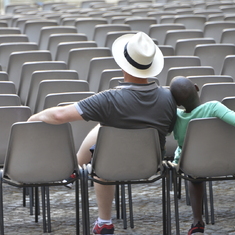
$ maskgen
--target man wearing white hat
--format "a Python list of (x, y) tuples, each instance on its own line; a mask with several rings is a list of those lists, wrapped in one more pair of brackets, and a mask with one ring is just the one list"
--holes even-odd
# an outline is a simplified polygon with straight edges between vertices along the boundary
[[(81, 101), (67, 106), (54, 107), (43, 111), (30, 117), (28, 121), (43, 121), (52, 124), (60, 124), (77, 120), (90, 120), (97, 121), (104, 126), (111, 126), (119, 128), (156, 128), (159, 134), (162, 152), (164, 152), (165, 144), (165, 136), (172, 131), (176, 118), (176, 104), (169, 90), (158, 86), (155, 82), (148, 83), (148, 77), (156, 76), (160, 73), (164, 65), (164, 59), (160, 50), (150, 37), (142, 32), (135, 34), (127, 34), (120, 37), (113, 43), (112, 49), (113, 57), (123, 71), (124, 77), (124, 83), (120, 83), (115, 89), (106, 90)], [(95, 188), (99, 212), (99, 215), (92, 233), (99, 234), (114, 234), (114, 228), (111, 218), (112, 201), (113, 201), (115, 187), (112, 185), (108, 185), (95, 184)], [(91, 155), (88, 150), (95, 142), (98, 128), (94, 128), (84, 141), (78, 153), (78, 165), (88, 164), (91, 159)]]

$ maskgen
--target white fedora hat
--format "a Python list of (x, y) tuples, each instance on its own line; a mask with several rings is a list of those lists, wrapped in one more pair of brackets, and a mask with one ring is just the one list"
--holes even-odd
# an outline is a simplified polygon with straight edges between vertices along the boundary
[(127, 34), (120, 37), (115, 40), (112, 46), (112, 53), (115, 60), (118, 65), (126, 72), (133, 76), (141, 78), (145, 78), (158, 75), (162, 71), (164, 64), (164, 59), (163, 55), (161, 51), (158, 47), (148, 35), (142, 32), (139, 32), (135, 34)]

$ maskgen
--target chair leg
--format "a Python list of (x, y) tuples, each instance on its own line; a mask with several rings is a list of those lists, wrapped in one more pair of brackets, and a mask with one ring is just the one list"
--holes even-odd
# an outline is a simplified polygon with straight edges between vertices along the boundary
[(121, 205), (122, 210), (123, 226), (124, 229), (127, 229), (127, 222), (126, 211), (126, 207), (125, 192), (125, 186), (123, 183), (121, 186), (121, 203), (122, 207)]
[(204, 204), (203, 202), (204, 205), (205, 211), (205, 216), (206, 224), (209, 224), (209, 219), (208, 206), (207, 191), (206, 182), (203, 183), (204, 191), (203, 200)]
[(116, 185), (115, 196), (115, 200), (116, 214), (117, 219), (120, 219), (120, 203), (119, 196), (120, 198), (119, 191), (119, 185)]
[(50, 195), (49, 186), (46, 186), (45, 189), (47, 201), (47, 219), (48, 229), (48, 233), (51, 233), (51, 218), (50, 213), (51, 215), (50, 210)]
[[(46, 214), (45, 209), (46, 211), (45, 200), (45, 188), (43, 185), (41, 188), (42, 204), (42, 208), (43, 224), (43, 232), (46, 233), (47, 231), (46, 218)], [(35, 212), (35, 216), (37, 214), (36, 210)], [(37, 207), (36, 205), (35, 209)], [(37, 203), (36, 204), (37, 206)]]
[[(33, 215), (33, 211), (34, 201), (34, 188), (32, 187), (28, 187), (29, 196), (30, 206), (30, 215)], [(34, 212), (37, 213), (37, 211)]]
[(38, 209), (39, 202), (38, 191), (38, 187), (35, 187), (35, 222), (38, 222), (38, 213), (39, 207)]
[(209, 181), (209, 187), (210, 201), (211, 215), (211, 223), (214, 224), (215, 224), (214, 213), (214, 207), (213, 192), (212, 181)]
[(163, 235), (167, 235), (167, 228), (166, 224), (167, 220), (166, 213), (166, 193), (165, 180), (167, 179), (163, 178), (162, 179), (162, 213), (163, 229)]
[(76, 215), (76, 235), (79, 235), (80, 234), (79, 217), (80, 219), (79, 214), (79, 208), (80, 210), (79, 205), (79, 183), (80, 177), (79, 179), (75, 181), (75, 199)]
[(131, 184), (128, 184), (128, 190), (129, 204), (130, 221), (130, 227), (133, 228), (134, 228), (134, 224), (133, 213), (133, 208), (132, 197), (132, 193)]
[(174, 188), (174, 199), (175, 211), (175, 215), (176, 231), (176, 235), (180, 235), (179, 219), (179, 213), (178, 204), (177, 189), (177, 178), (175, 170), (173, 168), (173, 172)]
[(1, 235), (4, 235), (4, 220), (3, 215), (4, 217), (3, 212), (3, 194), (2, 183), (3, 185), (2, 174), (4, 172), (0, 171), (0, 231)]
[(171, 170), (167, 169), (166, 178), (166, 182), (167, 186), (166, 184), (167, 200), (166, 198), (167, 202), (167, 234), (170, 235), (171, 235), (171, 213), (170, 198), (170, 171)]

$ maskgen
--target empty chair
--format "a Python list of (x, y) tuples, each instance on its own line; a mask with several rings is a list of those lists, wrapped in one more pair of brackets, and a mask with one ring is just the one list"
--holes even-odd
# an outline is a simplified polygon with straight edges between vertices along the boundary
[(200, 96), (201, 89), (204, 84), (209, 83), (215, 83), (220, 82), (218, 83), (230, 82), (230, 83), (234, 82), (234, 80), (231, 76), (225, 75), (198, 75), (196, 76), (189, 76), (186, 78), (190, 79), (195, 85), (196, 83), (199, 88), (199, 94)]
[(205, 75), (215, 75), (214, 68), (210, 66), (185, 66), (183, 67), (175, 67), (169, 68), (167, 75), (166, 84), (168, 86), (173, 78), (177, 76), (183, 76), (187, 77), (188, 76)]
[(66, 33), (62, 33), (64, 34), (51, 34), (49, 37), (48, 41), (48, 45), (46, 49), (50, 51), (52, 56), (53, 61), (55, 58), (56, 53), (59, 43), (66, 42), (72, 42), (77, 41), (75, 42), (82, 41), (87, 41), (87, 38), (85, 34), (71, 33), (73, 34)]
[(225, 29), (230, 28), (235, 28), (235, 22), (231, 21), (215, 21), (211, 22), (206, 22), (204, 28), (204, 37), (213, 37), (218, 44), (221, 40), (222, 31)]
[(204, 15), (197, 15), (191, 14), (193, 15), (176, 15), (174, 18), (174, 23), (179, 23), (184, 25), (186, 29), (198, 29), (202, 30), (204, 29), (204, 25), (207, 20), (207, 17)]
[(88, 40), (93, 40), (94, 36), (94, 30), (96, 25), (101, 24), (108, 24), (108, 20), (104, 18), (88, 17), (84, 18), (78, 18), (75, 22), (74, 24), (77, 29), (78, 34), (79, 33), (83, 33), (87, 36)]
[(9, 76), (9, 80), (14, 82), (16, 86), (17, 92), (19, 87), (20, 77), (22, 66), (25, 62), (36, 61), (50, 61), (51, 59), (51, 55), (49, 51), (43, 50), (38, 50), (34, 51), (27, 51), (15, 52), (11, 53), (10, 58), (9, 56), (9, 61), (8, 65), (7, 72)]
[(83, 80), (87, 80), (88, 73), (90, 61), (92, 58), (99, 57), (104, 57), (111, 56), (111, 51), (109, 48), (101, 47), (94, 48), (96, 47), (92, 48), (87, 48), (71, 49), (69, 53), (68, 60), (68, 67), (69, 69), (73, 69), (77, 71), (79, 75), (79, 79)]
[(222, 32), (220, 43), (230, 43), (234, 44), (235, 40), (235, 28), (230, 28), (232, 29), (224, 29)]
[(40, 33), (38, 45), (39, 45), (39, 49), (48, 49), (48, 44), (49, 38), (51, 34), (66, 33), (77, 33), (77, 28), (76, 30), (75, 26), (45, 26), (41, 28)]
[(203, 31), (198, 29), (184, 29), (182, 30), (168, 30), (166, 33), (164, 44), (167, 45), (172, 45), (175, 49), (175, 45), (177, 41), (177, 40), (181, 39), (192, 38), (203, 38)]
[(30, 42), (34, 42), (39, 43), (40, 33), (42, 27), (47, 26), (56, 26), (59, 24), (54, 20), (30, 20), (25, 22), (24, 32), (23, 33), (27, 35), (29, 39)]
[(7, 21), (1, 20), (0, 21), (0, 27), (4, 27), (7, 28), (8, 26), (8, 25)]
[(113, 31), (130, 31), (131, 29), (129, 25), (123, 24), (106, 24), (102, 25), (96, 25), (94, 29), (94, 34), (93, 39), (97, 44), (99, 47), (103, 47), (105, 45), (105, 41), (107, 33)]
[(0, 81), (0, 94), (16, 94), (16, 90), (15, 85), (12, 81)]
[(200, 58), (196, 56), (165, 56), (164, 59), (164, 67), (160, 74), (158, 74), (157, 78), (159, 79), (160, 85), (165, 86), (166, 84), (168, 70), (172, 67), (192, 66), (199, 66), (201, 65), (200, 60)]
[(0, 81), (9, 81), (8, 73), (4, 71), (0, 71)]
[(107, 89), (111, 88), (109, 84), (110, 84), (110, 80), (115, 77), (122, 77), (123, 75), (123, 71), (120, 69), (106, 69), (102, 71), (100, 78), (100, 80), (98, 88), (98, 92), (103, 91)]
[(72, 42), (63, 42), (59, 43), (56, 50), (55, 59), (57, 61), (65, 61), (63, 62), (68, 63), (68, 59), (69, 55), (71, 49), (86, 48), (97, 47), (97, 43), (94, 41), (76, 41)]
[(89, 71), (88, 73), (87, 80), (89, 84), (90, 90), (96, 92), (98, 91), (98, 89), (100, 82), (102, 72), (106, 69), (118, 69), (120, 68), (115, 61), (113, 57), (101, 57), (99, 58), (95, 58), (91, 59), (89, 67)]
[(161, 51), (164, 57), (165, 56), (174, 56), (175, 55), (175, 51), (173, 47), (169, 45), (158, 45), (158, 46)]
[(113, 42), (119, 37), (125, 34), (129, 34), (133, 33), (134, 34), (138, 32), (136, 31), (132, 31), (133, 30), (129, 31), (116, 31), (112, 32), (112, 31), (107, 33), (105, 39), (105, 41), (104, 46), (110, 48), (111, 50)]
[(19, 28), (17, 27), (0, 27), (0, 34), (21, 34), (21, 32)]
[(46, 61), (39, 61), (27, 62), (23, 63), (21, 71), (19, 84), (18, 95), (20, 96), (22, 104), (26, 104), (25, 103), (27, 97), (31, 79), (33, 72), (41, 70), (63, 70), (67, 69), (67, 66), (65, 62), (61, 61), (48, 61), (44, 60)]
[(161, 17), (161, 16), (170, 15), (168, 16), (173, 16), (177, 13), (174, 11), (170, 11), (161, 10), (157, 11), (151, 11), (146, 15), (149, 17), (155, 17), (157, 21), (158, 25), (160, 23)]
[(199, 44), (210, 44), (215, 43), (215, 40), (212, 38), (190, 38), (186, 39), (179, 39), (176, 41), (175, 50), (175, 55), (194, 55), (195, 46)]
[(235, 111), (235, 96), (228, 96), (230, 97), (226, 97), (222, 99), (221, 103), (223, 104), (230, 109), (234, 111)]
[[(71, 173), (75, 172), (76, 176), (72, 181), (78, 181), (78, 167), (71, 128), (69, 123), (58, 125), (50, 125), (43, 122), (18, 122), (13, 125), (11, 129), (9, 141), (9, 147), (7, 150), (6, 159), (3, 170), (1, 172), (1, 183), (0, 187), (1, 199), (0, 205), (1, 215), (1, 233), (4, 234), (3, 200), (3, 182), (18, 188), (31, 187), (42, 188), (43, 228), (43, 232), (47, 233), (51, 233), (50, 203), (49, 190), (49, 186), (56, 186), (63, 185), (62, 180), (69, 177)], [(76, 182), (75, 193), (76, 203), (75, 207), (76, 213), (76, 233), (79, 234), (79, 212), (78, 185)], [(38, 200), (36, 200), (35, 205), (38, 211)], [(46, 222), (45, 209), (47, 209), (47, 220)], [(38, 192), (36, 189), (36, 196)], [(33, 231), (29, 229), (31, 233)]]
[(218, 14), (212, 14), (207, 16), (207, 21), (223, 21), (224, 19), (224, 14), (220, 13)]
[[(16, 122), (27, 121), (28, 119), (31, 115), (31, 111), (29, 107), (25, 106), (10, 106), (2, 107), (1, 105), (0, 110), (1, 121), (0, 124), (1, 128), (0, 137), (0, 166), (3, 167), (5, 158), (6, 151), (7, 149), (8, 141), (10, 134), (11, 126)], [(1, 97), (0, 95), (0, 99), (1, 101)]]
[(214, 100), (220, 101), (224, 98), (230, 96), (234, 96), (235, 92), (235, 84), (234, 82), (230, 83), (229, 82), (225, 83), (212, 83), (204, 84), (202, 87), (200, 97), (200, 101), (203, 103)]
[(221, 70), (223, 65), (223, 62), (226, 56), (235, 54), (235, 45), (233, 44), (200, 44), (202, 45), (197, 45), (195, 48), (194, 55), (199, 57), (201, 62), (201, 65), (207, 66), (211, 66), (214, 68), (215, 72), (215, 74), (221, 74)]
[(17, 42), (29, 42), (29, 39), (27, 35), (23, 34), (3, 34), (1, 35), (0, 36), (0, 44), (2, 43)]
[[(65, 105), (70, 103), (77, 102), (90, 96), (95, 94), (95, 92), (87, 91), (86, 92), (87, 88), (84, 86), (84, 91), (83, 91), (75, 92), (69, 92), (55, 93), (51, 93), (45, 96), (44, 105), (43, 104), (43, 109), (46, 109), (51, 107)], [(84, 84), (85, 86), (85, 83)]]
[(16, 94), (0, 94), (0, 106), (21, 106), (21, 102), (20, 97)]
[[(36, 113), (42, 110), (43, 110), (44, 102), (46, 95), (53, 93), (69, 92), (73, 92), (84, 91), (84, 85), (85, 81), (75, 80), (71, 80), (65, 79), (67, 80), (60, 79), (62, 80), (44, 80), (39, 83), (39, 84), (40, 85), (34, 84), (38, 86), (31, 86), (26, 102), (26, 105), (30, 107), (33, 113)], [(87, 87), (88, 87), (86, 83), (85, 85)]]
[(22, 51), (38, 50), (38, 46), (36, 43), (30, 42), (16, 42), (12, 43), (1, 43), (0, 46), (0, 62), (3, 71), (7, 71), (9, 58), (11, 53), (13, 52)]
[(27, 21), (32, 20), (41, 20), (41, 16), (35, 16), (29, 15), (31, 16), (26, 16), (18, 17), (18, 19), (14, 21), (14, 26), (19, 28), (21, 31), (22, 34), (24, 32), (25, 24)]
[(151, 25), (149, 28), (149, 36), (158, 40), (159, 45), (163, 45), (165, 40), (165, 36), (167, 31), (170, 30), (185, 29), (185, 26), (182, 24), (178, 24), (173, 23), (169, 24), (159, 24)]
[(225, 57), (224, 61), (222, 66), (221, 75), (229, 75), (233, 77), (234, 80), (235, 78), (235, 65), (234, 67), (235, 59), (235, 55), (229, 55)]
[(133, 18), (129, 17), (131, 18), (127, 18), (124, 22), (126, 24), (130, 25), (131, 30), (137, 31), (141, 31), (147, 33), (145, 34), (149, 34), (149, 29), (151, 25), (156, 24), (157, 24), (157, 22), (156, 18), (152, 17), (147, 17)]

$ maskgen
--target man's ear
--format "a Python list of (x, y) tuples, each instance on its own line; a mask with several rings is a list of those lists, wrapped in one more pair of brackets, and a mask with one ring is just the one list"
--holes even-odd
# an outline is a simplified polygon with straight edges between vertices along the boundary
[(196, 83), (195, 85), (194, 83), (195, 88), (197, 91), (198, 93), (200, 89), (199, 88)]

